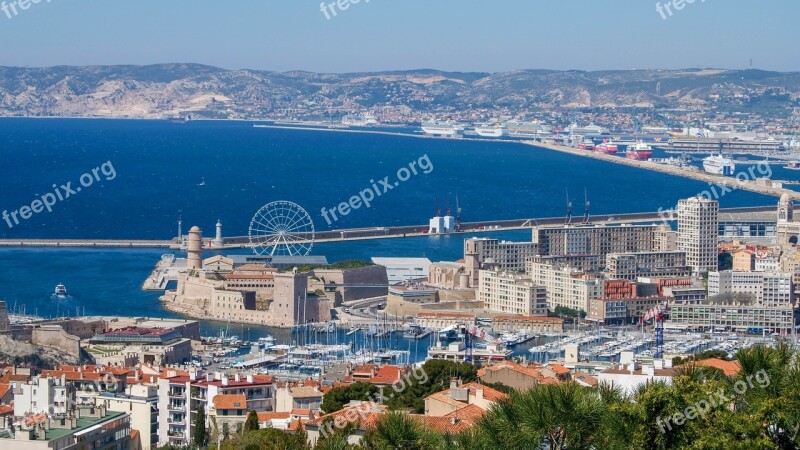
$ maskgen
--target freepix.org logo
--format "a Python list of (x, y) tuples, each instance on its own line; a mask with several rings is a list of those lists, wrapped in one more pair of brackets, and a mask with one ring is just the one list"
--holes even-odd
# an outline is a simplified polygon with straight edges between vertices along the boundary
[(110, 181), (115, 179), (117, 175), (116, 171), (110, 160), (81, 175), (78, 180), (79, 185), (73, 186), (73, 182), (68, 182), (60, 185), (52, 184), (52, 192), (47, 193), (32, 201), (30, 205), (26, 205), (11, 211), (3, 210), (1, 214), (3, 220), (10, 229), (18, 225), (23, 221), (30, 219), (34, 214), (38, 214), (46, 211), (51, 213), (57, 203), (66, 200), (103, 179)]

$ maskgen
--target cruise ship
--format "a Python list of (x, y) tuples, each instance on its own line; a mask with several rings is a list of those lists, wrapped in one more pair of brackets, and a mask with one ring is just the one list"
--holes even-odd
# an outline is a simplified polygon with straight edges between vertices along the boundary
[(603, 127), (593, 124), (583, 127), (576, 124), (572, 124), (568, 129), (570, 134), (581, 135), (596, 135), (609, 134), (610, 132), (609, 130)]
[(380, 124), (374, 115), (368, 114), (363, 115), (345, 115), (342, 119), (342, 125), (348, 126), (363, 127), (374, 126)]
[(735, 165), (732, 159), (724, 157), (721, 155), (713, 155), (703, 159), (703, 167), (705, 172), (718, 175), (729, 176), (733, 176), (735, 169)]
[(433, 121), (431, 122), (424, 122), (422, 125), (422, 130), (425, 134), (433, 136), (452, 137), (456, 136), (459, 131), (459, 127), (452, 123), (448, 122), (439, 122)]
[(643, 160), (645, 161), (650, 159), (652, 155), (653, 151), (651, 146), (647, 144), (642, 141), (638, 141), (635, 145), (631, 145), (627, 147), (626, 154), (626, 158), (634, 160)]
[(497, 138), (503, 137), (508, 133), (505, 127), (498, 125), (480, 125), (475, 127), (475, 131), (477, 135), (482, 137)]
[(550, 126), (537, 122), (524, 122), (511, 120), (504, 123), (509, 137), (526, 139), (547, 137), (552, 135), (552, 129)]

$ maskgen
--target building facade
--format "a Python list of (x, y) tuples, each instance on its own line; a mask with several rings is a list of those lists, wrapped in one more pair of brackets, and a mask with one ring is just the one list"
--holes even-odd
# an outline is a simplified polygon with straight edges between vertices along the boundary
[(604, 283), (602, 279), (583, 272), (577, 271), (567, 266), (562, 266), (538, 263), (529, 261), (527, 271), (533, 284), (545, 287), (548, 307), (551, 311), (560, 306), (581, 311), (589, 311), (589, 301), (594, 298), (602, 298), (604, 294)]
[(719, 205), (717, 201), (701, 197), (694, 197), (687, 199), (683, 199), (678, 202), (677, 216), (678, 220), (678, 250), (686, 253), (686, 262), (692, 269), (695, 276), (699, 276), (704, 273), (716, 271), (718, 267), (718, 239)]
[(480, 282), (478, 292), (478, 300), (483, 302), (485, 308), (504, 313), (537, 316), (547, 315), (547, 292), (544, 286), (535, 284), (529, 276), (515, 273), (501, 272), (486, 270), (480, 270)]

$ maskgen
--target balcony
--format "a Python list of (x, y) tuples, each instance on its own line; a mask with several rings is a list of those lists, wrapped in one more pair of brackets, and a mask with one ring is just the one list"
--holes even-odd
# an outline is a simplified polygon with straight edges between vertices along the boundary
[(185, 390), (171, 390), (168, 392), (168, 396), (174, 398), (185, 398)]
[(173, 411), (185, 411), (185, 404), (169, 404), (168, 406), (168, 410)]

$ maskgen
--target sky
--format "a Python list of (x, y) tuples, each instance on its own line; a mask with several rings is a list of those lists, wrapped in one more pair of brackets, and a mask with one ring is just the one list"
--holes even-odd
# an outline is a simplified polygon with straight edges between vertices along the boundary
[(520, 69), (576, 69), (583, 70), (710, 67), (735, 69), (748, 67), (752, 58), (754, 68), (800, 72), (800, 1), (794, 0), (645, 0), (361, 0), (356, 4), (351, 0), (327, 0), (324, 7), (316, 0), (41, 0), (0, 0), (0, 66), (108, 65), (113, 64), (200, 63), (231, 69), (252, 69), (282, 71), (349, 72), (429, 68), (453, 71), (499, 72)]

